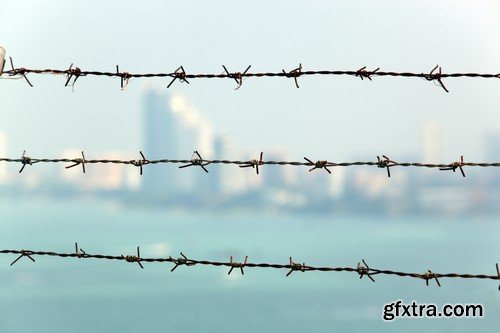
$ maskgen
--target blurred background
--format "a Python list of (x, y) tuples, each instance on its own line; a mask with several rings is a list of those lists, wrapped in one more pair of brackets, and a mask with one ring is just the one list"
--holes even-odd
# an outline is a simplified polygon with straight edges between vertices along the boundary
[[(18, 174), (21, 164), (0, 163), (0, 248), (72, 252), (76, 240), (87, 253), (132, 254), (140, 244), (142, 257), (177, 257), (180, 251), (194, 258), (224, 261), (231, 255), (241, 261), (286, 263), (290, 255), (299, 262), (321, 266), (354, 266), (363, 258), (373, 267), (422, 273), (426, 271), (493, 274), (500, 255), (500, 172), (494, 168), (465, 168), (466, 178), (450, 171), (394, 168), (389, 179), (385, 170), (371, 167), (331, 168), (331, 175), (323, 170), (307, 173), (307, 167), (262, 166), (259, 173), (234, 166), (208, 165), (208, 175), (200, 168), (178, 169), (178, 165), (147, 165), (141, 177), (138, 168), (130, 165), (86, 165), (86, 175), (79, 168), (65, 169), (63, 164), (34, 164)], [(257, 159), (263, 150), (265, 160), (285, 160), (374, 161), (382, 153), (399, 162), (452, 163), (464, 155), (466, 162), (500, 162), (500, 104), (498, 79), (444, 78), (449, 94), (433, 82), (415, 78), (373, 77), (373, 81), (341, 76), (309, 76), (299, 78), (299, 90), (289, 78), (247, 78), (236, 92), (234, 80), (196, 79), (167, 88), (170, 78), (132, 79), (122, 91), (119, 78), (82, 76), (73, 87), (64, 87), (66, 76), (29, 75), (33, 88), (23, 80), (0, 76), (0, 157), (19, 158), (24, 150), (32, 158), (79, 158), (83, 149), (86, 158), (139, 159), (141, 149), (148, 159), (189, 159), (195, 149), (206, 159)], [(83, 70), (115, 71), (115, 66), (132, 73), (172, 72), (182, 64), (188, 73), (222, 73), (224, 64), (230, 71), (275, 72), (292, 70), (302, 63), (304, 70), (356, 70), (360, 68), (429, 73), (438, 63), (445, 73), (458, 72), (498, 73), (500, 52), (500, 5), (495, 1), (427, 1), (411, 2), (339, 1), (189, 1), (132, 2), (0, 1), (0, 44), (18, 67), (67, 69), (71, 63)], [(171, 265), (145, 264), (145, 269), (119, 262), (85, 261), (35, 257), (36, 263), (23, 259), (10, 268), (14, 256), (0, 256), (0, 332), (177, 331), (305, 331), (330, 332), (332, 328), (349, 332), (373, 329), (389, 332), (429, 330), (433, 332), (495, 332), (500, 323), (498, 283), (489, 281), (442, 280), (442, 288), (417, 280), (378, 276), (376, 284), (348, 273), (297, 272), (285, 279), (286, 271), (246, 269), (244, 278), (236, 271), (228, 276), (226, 268), (180, 267), (170, 274)], [(383, 305), (399, 299), (427, 303), (483, 303), (486, 311), (483, 319), (396, 320), (390, 324), (381, 320)]]

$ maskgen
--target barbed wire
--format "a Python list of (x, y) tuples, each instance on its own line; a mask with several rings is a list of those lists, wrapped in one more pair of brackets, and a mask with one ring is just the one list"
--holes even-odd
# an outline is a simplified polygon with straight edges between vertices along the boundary
[(263, 152), (260, 153), (259, 159), (245, 160), (223, 160), (217, 159), (211, 160), (203, 159), (198, 151), (194, 151), (191, 159), (168, 159), (148, 160), (141, 150), (140, 155), (142, 159), (132, 160), (108, 159), (86, 159), (83, 150), (81, 153), (82, 158), (60, 158), (56, 159), (27, 157), (25, 150), (20, 158), (0, 158), (0, 162), (6, 162), (21, 163), (22, 166), (19, 171), (20, 174), (27, 165), (32, 165), (38, 163), (73, 163), (65, 168), (68, 169), (81, 165), (84, 174), (86, 171), (86, 165), (91, 164), (119, 164), (132, 165), (140, 168), (140, 173), (142, 176), (144, 166), (151, 164), (184, 164), (178, 167), (182, 169), (193, 166), (199, 166), (207, 173), (209, 172), (207, 168), (209, 164), (237, 165), (241, 168), (253, 168), (259, 175), (259, 166), (269, 165), (282, 166), (305, 166), (310, 167), (309, 172), (316, 170), (323, 169), (330, 174), (333, 172), (328, 168), (338, 167), (361, 166), (374, 166), (378, 168), (386, 169), (388, 177), (392, 177), (390, 169), (396, 167), (408, 167), (437, 168), (442, 171), (454, 171), (459, 170), (464, 178), (465, 176), (464, 167), (500, 167), (500, 162), (488, 163), (464, 162), (464, 158), (462, 155), (459, 161), (443, 164), (412, 162), (397, 162), (389, 158), (385, 155), (377, 156), (377, 161), (336, 162), (332, 162), (325, 160), (319, 160), (315, 162), (307, 157), (304, 157), (305, 162), (297, 161), (267, 161), (263, 160)]
[(19, 255), (10, 265), (12, 266), (22, 258), (25, 257), (36, 263), (34, 256), (46, 256), (64, 258), (111, 260), (125, 261), (131, 263), (137, 263), (141, 269), (145, 269), (142, 263), (172, 263), (175, 265), (171, 268), (171, 272), (175, 271), (179, 266), (191, 267), (196, 265), (217, 266), (222, 266), (229, 267), (228, 275), (230, 275), (234, 269), (239, 269), (242, 275), (244, 275), (244, 268), (279, 269), (287, 269), (287, 277), (296, 271), (301, 272), (315, 271), (330, 272), (349, 272), (358, 274), (360, 279), (365, 276), (375, 283), (374, 275), (393, 275), (401, 277), (421, 279), (425, 280), (428, 287), (430, 280), (435, 280), (436, 284), (441, 287), (439, 279), (444, 278), (479, 279), (500, 280), (500, 269), (498, 263), (496, 265), (496, 275), (475, 274), (463, 273), (436, 273), (428, 270), (424, 273), (403, 272), (399, 271), (373, 268), (369, 266), (364, 259), (357, 263), (356, 267), (344, 267), (312, 266), (296, 262), (290, 256), (288, 264), (262, 263), (256, 263), (248, 262), (248, 256), (245, 256), (244, 262), (237, 262), (233, 260), (233, 256), (230, 256), (229, 261), (214, 261), (189, 258), (180, 251), (180, 258), (174, 258), (170, 256), (165, 258), (141, 258), (139, 245), (135, 255), (119, 255), (91, 254), (86, 252), (75, 243), (75, 251), (71, 253), (62, 253), (46, 251), (20, 250), (0, 250), (0, 254), (14, 254)]
[(167, 86), (168, 89), (177, 80), (181, 82), (189, 84), (191, 79), (230, 79), (235, 81), (237, 85), (235, 90), (239, 89), (242, 85), (243, 79), (252, 77), (257, 78), (269, 77), (292, 78), (296, 87), (299, 89), (298, 78), (304, 76), (322, 75), (335, 76), (352, 76), (370, 80), (376, 76), (385, 77), (383, 76), (410, 78), (419, 78), (435, 82), (447, 92), (449, 92), (441, 79), (448, 78), (457, 78), (461, 77), (476, 78), (500, 78), (500, 73), (443, 73), (441, 68), (438, 64), (429, 72), (406, 72), (382, 71), (378, 68), (371, 70), (366, 69), (366, 66), (356, 70), (313, 70), (305, 71), (300, 63), (298, 67), (288, 71), (282, 70), (278, 72), (249, 72), (251, 65), (246, 68), (244, 72), (230, 72), (226, 66), (222, 65), (223, 69), (222, 73), (187, 73), (183, 66), (179, 66), (174, 72), (154, 73), (139, 73), (121, 72), (117, 64), (115, 72), (101, 71), (88, 71), (75, 67), (71, 64), (68, 69), (36, 69), (21, 67), (15, 67), (11, 57), (10, 60), (11, 69), (3, 72), (9, 76), (20, 77), (24, 78), (29, 85), (33, 87), (33, 85), (26, 74), (35, 74), (66, 75), (65, 86), (73, 86), (79, 78), (87, 76), (97, 76), (116, 77), (120, 78), (120, 86), (122, 90), (128, 85), (130, 79), (135, 78), (171, 78)]

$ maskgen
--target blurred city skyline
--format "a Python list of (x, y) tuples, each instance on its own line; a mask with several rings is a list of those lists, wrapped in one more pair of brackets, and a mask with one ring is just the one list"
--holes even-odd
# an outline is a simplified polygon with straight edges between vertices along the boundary
[[(234, 138), (223, 124), (214, 124), (212, 120), (206, 117), (206, 113), (183, 93), (179, 91), (162, 90), (158, 87), (144, 87), (140, 98), (142, 102), (129, 108), (132, 113), (139, 114), (139, 119), (134, 124), (136, 130), (139, 134), (137, 149), (157, 156), (150, 158), (179, 158), (184, 159), (196, 149), (209, 159), (214, 157), (215, 149), (215, 142), (226, 145), (235, 146), (230, 155), (219, 156), (218, 158), (233, 158), (237, 156), (253, 156), (263, 150), (291, 156), (296, 153), (287, 145), (277, 146), (272, 142), (258, 150), (253, 151), (243, 147), (237, 147)], [(446, 150), (446, 124), (431, 120), (422, 123), (419, 134), (420, 144), (417, 150), (406, 150), (401, 156), (414, 158), (426, 163), (449, 163), (442, 157), (447, 155)], [(482, 133), (475, 148), (476, 156), (486, 162), (496, 162), (500, 157), (500, 153), (497, 147), (500, 136), (500, 130)], [(7, 133), (13, 132), (9, 129), (0, 127), (0, 152), (3, 157), (15, 157), (25, 150), (15, 151), (16, 144), (11, 139)], [(113, 152), (121, 154), (132, 152), (131, 148), (116, 150), (111, 150), (105, 146), (101, 146), (91, 151), (101, 155), (107, 152)], [(363, 157), (367, 161), (384, 152), (374, 152), (369, 155), (359, 153), (351, 155), (350, 159)], [(64, 147), (59, 153), (81, 151), (82, 147)], [(152, 107), (158, 114), (161, 110), (162, 116), (150, 117), (148, 112)], [(152, 137), (148, 135), (153, 127), (157, 137)], [(329, 152), (332, 161), (340, 162), (339, 158), (334, 160), (335, 154)], [(27, 147), (27, 152), (37, 153)], [(303, 155), (299, 153), (296, 158)], [(70, 158), (66, 153), (65, 157)]]
[[(396, 168), (389, 180), (383, 170), (360, 167), (343, 168), (331, 167), (332, 175), (320, 169), (310, 173), (303, 167), (262, 165), (259, 176), (252, 169), (242, 169), (232, 165), (213, 164), (208, 166), (209, 174), (197, 167), (178, 170), (178, 165), (156, 164), (145, 166), (143, 176), (139, 175), (137, 168), (124, 165), (88, 165), (86, 175), (82, 174), (80, 168), (65, 169), (60, 165), (30, 165), (22, 174), (18, 173), (19, 165), (0, 163), (0, 183), (16, 188), (14, 192), (25, 195), (36, 189), (53, 196), (65, 193), (78, 196), (92, 193), (113, 200), (118, 199), (145, 205), (149, 199), (157, 206), (166, 208), (178, 205), (187, 207), (195, 202), (206, 207), (213, 205), (215, 210), (232, 206), (248, 207), (273, 206), (300, 210), (337, 211), (343, 205), (356, 206), (358, 212), (375, 211), (382, 213), (413, 213), (417, 212), (458, 213), (496, 212), (495, 200), (500, 182), (500, 176), (495, 169), (466, 168), (467, 177), (464, 181), (460, 175), (434, 170)], [(179, 92), (172, 93), (150, 88), (144, 92), (140, 109), (141, 121), (136, 124), (141, 127), (143, 152), (147, 159), (190, 159), (193, 151), (198, 151), (204, 159), (250, 160), (258, 158), (259, 152), (246, 151), (237, 146), (229, 135), (221, 134), (214, 124), (203, 116), (203, 111)], [(435, 163), (443, 153), (443, 126), (430, 121), (422, 127), (422, 143), (420, 151), (408, 152), (403, 156), (397, 158), (398, 162), (414, 162)], [(139, 152), (114, 150), (101, 152), (84, 151), (88, 160), (97, 158), (131, 160), (140, 159)], [(480, 148), (491, 163), (500, 153), (500, 135), (491, 134), (484, 137), (484, 146)], [(284, 149), (264, 150), (264, 160), (303, 160)], [(81, 149), (69, 147), (55, 156), (38, 156), (29, 152), (28, 156), (35, 158), (75, 158), (80, 156)], [(9, 138), (0, 131), (0, 155), (4, 156)], [(318, 157), (307, 156), (314, 160), (327, 158), (332, 162), (347, 162), (324, 156)], [(357, 156), (358, 160), (373, 161), (375, 156)]]

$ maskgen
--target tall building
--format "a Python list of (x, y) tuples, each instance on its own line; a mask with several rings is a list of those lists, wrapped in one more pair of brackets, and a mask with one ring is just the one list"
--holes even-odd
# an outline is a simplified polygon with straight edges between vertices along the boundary
[[(211, 186), (212, 191), (225, 195), (230, 195), (243, 192), (248, 189), (249, 185), (261, 181), (261, 177), (255, 175), (255, 169), (242, 169), (232, 165), (223, 165), (220, 164), (212, 166), (213, 173), (211, 179)], [(259, 156), (240, 155), (240, 152), (236, 150), (234, 144), (227, 135), (218, 135), (214, 141), (214, 159), (241, 160), (249, 160), (257, 158)]]
[[(143, 123), (144, 153), (147, 159), (153, 160), (160, 159), (175, 159), (179, 158), (178, 142), (179, 136), (179, 120), (174, 112), (171, 108), (168, 100), (168, 96), (151, 89), (147, 91), (144, 98)], [(178, 191), (178, 183), (176, 175), (172, 172), (175, 166), (171, 164), (154, 164), (144, 168), (141, 187), (145, 190), (153, 192), (174, 192)]]
[[(294, 175), (293, 173), (294, 171), (292, 167), (280, 167), (273, 165), (268, 165), (262, 168), (263, 184), (264, 187), (270, 189), (283, 189), (292, 184), (293, 183)], [(273, 151), (266, 152), (265, 160), (270, 161), (283, 161), (290, 160), (287, 156), (285, 152), (277, 150)]]
[[(170, 96), (151, 90), (146, 93), (144, 104), (144, 151), (148, 159), (191, 159), (194, 151), (198, 151), (204, 160), (213, 157), (213, 137), (211, 124), (200, 116), (199, 111), (182, 96), (175, 93)], [(142, 188), (148, 191), (170, 194), (187, 193), (196, 189), (202, 192), (205, 187), (209, 186), (208, 175), (198, 167), (192, 167), (179, 170), (179, 165), (169, 164), (149, 165), (144, 172)]]
[(442, 162), (446, 158), (443, 154), (444, 138), (442, 126), (437, 123), (433, 122), (426, 122), (423, 127), (423, 155), (424, 163), (437, 163)]

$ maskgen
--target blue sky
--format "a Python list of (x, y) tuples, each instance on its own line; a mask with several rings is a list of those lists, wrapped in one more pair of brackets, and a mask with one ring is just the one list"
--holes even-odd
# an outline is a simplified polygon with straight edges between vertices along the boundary
[[(500, 72), (500, 4), (496, 1), (383, 1), (271, 1), (105, 1), (49, 1), (0, 1), (0, 43), (18, 66), (41, 68), (66, 68), (72, 63), (84, 70), (114, 71), (115, 65), (128, 72), (170, 72), (182, 64), (188, 72), (222, 72), (222, 63), (233, 71), (243, 71), (250, 63), (253, 71), (277, 71), (294, 68), (301, 62), (305, 70), (374, 68), (380, 67), (384, 70), (428, 72), (438, 63), (445, 72)], [(450, 79), (445, 81), (450, 94), (426, 80), (376, 77), (372, 82), (350, 77), (302, 77), (299, 90), (295, 88), (292, 80), (266, 78), (245, 80), (242, 88), (235, 92), (233, 80), (192, 80), (190, 85), (175, 84), (172, 88), (184, 94), (214, 125), (216, 131), (230, 135), (240, 149), (259, 151), (274, 148), (286, 149), (296, 160), (305, 155), (333, 160), (346, 160), (361, 156), (370, 159), (383, 153), (395, 158), (421, 152), (423, 123), (434, 121), (442, 127), (444, 136), (442, 163), (457, 159), (462, 153), (469, 160), (483, 159), (481, 147), (485, 133), (500, 132), (500, 80)], [(119, 90), (119, 79), (88, 77), (78, 80), (74, 92), (64, 86), (65, 78), (31, 75), (30, 79), (35, 86), (31, 88), (22, 80), (0, 80), (0, 129), (7, 134), (9, 156), (17, 156), (26, 148), (33, 157), (42, 155), (57, 156), (66, 148), (78, 148), (94, 152), (114, 150), (136, 151), (142, 148), (140, 106), (145, 87), (153, 86), (166, 92), (168, 80), (154, 79), (133, 80), (124, 92)]]

